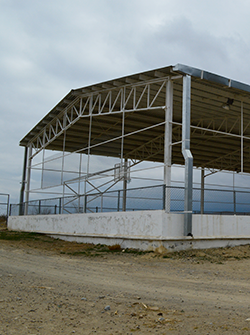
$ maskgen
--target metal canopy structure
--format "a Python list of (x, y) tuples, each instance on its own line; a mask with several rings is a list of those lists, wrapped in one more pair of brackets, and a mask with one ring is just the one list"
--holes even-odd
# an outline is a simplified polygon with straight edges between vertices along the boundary
[(186, 193), (185, 198), (186, 229), (185, 234), (191, 233), (192, 193), (192, 173), (193, 165), (197, 167), (250, 173), (250, 86), (215, 74), (180, 64), (170, 66), (124, 77), (77, 89), (71, 90), (27, 135), (20, 141), (20, 145), (30, 149), (26, 159), (23, 170), (27, 169), (26, 200), (29, 201), (30, 179), (30, 173), (32, 165), (32, 159), (43, 150), (53, 150), (81, 154), (117, 157), (123, 162), (129, 159), (134, 163), (141, 161), (164, 162), (164, 183), (169, 186), (171, 182), (171, 164), (185, 164), (186, 171), (185, 178)]
[[(110, 81), (74, 90), (69, 93), (19, 142), (22, 147), (32, 145), (36, 152), (44, 148), (54, 150), (63, 150), (63, 132), (68, 129), (65, 150), (71, 152), (79, 151), (83, 152), (88, 150), (90, 118), (92, 115), (91, 154), (120, 157), (121, 148), (120, 143), (122, 124), (121, 112), (125, 111), (124, 148), (124, 157), (132, 159), (141, 159), (164, 162), (164, 143), (166, 92), (166, 83), (170, 78), (173, 82), (173, 120), (172, 125), (173, 149), (172, 164), (183, 164), (183, 158), (178, 144), (181, 140), (182, 114), (182, 76), (187, 74), (192, 76), (191, 87), (191, 148), (194, 158), (194, 165), (199, 166), (231, 170), (241, 170), (241, 143), (244, 139), (244, 172), (250, 172), (249, 142), (250, 138), (250, 86), (216, 75), (200, 70), (178, 64), (176, 65), (125, 77)], [(230, 98), (234, 101), (228, 110), (222, 108), (227, 102)], [(154, 147), (154, 153), (150, 152)]]

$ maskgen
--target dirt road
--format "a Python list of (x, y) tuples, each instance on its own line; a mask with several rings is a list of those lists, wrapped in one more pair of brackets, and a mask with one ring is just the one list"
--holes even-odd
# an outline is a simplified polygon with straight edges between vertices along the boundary
[[(86, 253), (77, 245), (46, 238), (40, 239), (14, 240), (0, 239), (0, 334), (142, 334), (250, 334), (250, 294), (250, 250), (249, 246), (233, 249), (234, 257), (227, 257), (232, 249), (222, 249), (218, 258), (211, 262), (206, 251), (198, 251), (188, 255), (164, 258), (151, 253), (142, 255), (123, 252)], [(244, 255), (243, 258), (234, 255)], [(73, 245), (76, 251), (72, 252)]]

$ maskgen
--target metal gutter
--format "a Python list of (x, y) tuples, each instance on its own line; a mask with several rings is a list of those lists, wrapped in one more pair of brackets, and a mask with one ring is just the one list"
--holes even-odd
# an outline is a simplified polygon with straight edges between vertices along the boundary
[(243, 91), (250, 93), (250, 85), (233, 80), (216, 74), (199, 69), (188, 66), (182, 64), (178, 64), (173, 67), (173, 71), (180, 72), (187, 75), (209, 81), (210, 82), (218, 84)]

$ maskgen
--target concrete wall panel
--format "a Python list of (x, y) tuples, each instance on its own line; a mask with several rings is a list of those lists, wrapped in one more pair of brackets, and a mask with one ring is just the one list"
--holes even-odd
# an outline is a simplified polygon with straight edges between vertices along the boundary
[(138, 248), (144, 250), (157, 248), (161, 245), (170, 250), (181, 250), (193, 248), (203, 248), (233, 245), (245, 244), (250, 242), (250, 218), (246, 216), (197, 215), (193, 215), (193, 238), (183, 236), (184, 228), (184, 218), (183, 214), (166, 213), (161, 210), (157, 211), (147, 211), (127, 212), (105, 213), (81, 214), (61, 215), (13, 216), (11, 216), (8, 222), (8, 227), (10, 230), (36, 232), (44, 233), (67, 240), (80, 242), (97, 243), (108, 244), (106, 245), (120, 244), (122, 248)]

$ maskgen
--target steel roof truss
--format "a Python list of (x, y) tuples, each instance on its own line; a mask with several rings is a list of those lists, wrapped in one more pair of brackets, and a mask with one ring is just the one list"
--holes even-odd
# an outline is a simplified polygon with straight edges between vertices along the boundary
[[(165, 100), (163, 104), (153, 106), (165, 87), (167, 80), (158, 79), (149, 84), (145, 83), (131, 87), (125, 100), (125, 95), (127, 86), (121, 87), (117, 93), (117, 89), (113, 89), (106, 91), (104, 97), (99, 93), (93, 93), (88, 96), (83, 107), (83, 97), (74, 100), (74, 104), (72, 103), (70, 107), (70, 113), (69, 111), (69, 107), (64, 109), (59, 115), (53, 118), (31, 142), (32, 143), (36, 143), (36, 151), (33, 155), (33, 157), (50, 143), (56, 139), (73, 124), (77, 122), (80, 117), (89, 117), (89, 115), (119, 113), (123, 110), (126, 112), (140, 111), (153, 109), (164, 108)], [(150, 86), (150, 85), (154, 83), (161, 85), (154, 93)], [(133, 95), (133, 108), (127, 109), (129, 100)], [(104, 111), (108, 101), (109, 101), (108, 112)], [(137, 92), (140, 86), (142, 91), (137, 97)], [(139, 107), (143, 100), (143, 107), (139, 109)], [(42, 138), (42, 141), (36, 139)]]
[(166, 85), (167, 81), (168, 80), (166, 80), (162, 82), (162, 84), (157, 92), (154, 97), (152, 101), (149, 106), (149, 107), (153, 107), (153, 105), (160, 93)]

